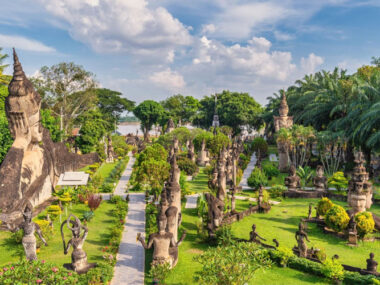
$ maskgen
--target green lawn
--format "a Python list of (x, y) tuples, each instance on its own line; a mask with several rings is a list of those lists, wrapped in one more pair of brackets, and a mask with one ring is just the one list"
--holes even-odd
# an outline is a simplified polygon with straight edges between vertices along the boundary
[(204, 167), (201, 167), (200, 166), (198, 175), (192, 180), (188, 181), (190, 191), (195, 193), (199, 193), (207, 191), (209, 191), (208, 184), (208, 177), (206, 173), (204, 171)]
[(104, 163), (100, 166), (96, 172), (96, 174), (101, 176), (104, 180), (105, 179), (109, 176), (111, 172), (115, 167), (118, 163), (118, 161), (116, 161), (112, 163)]
[[(99, 208), (95, 212), (95, 217), (88, 223), (89, 233), (84, 248), (87, 254), (89, 262), (95, 262), (103, 260), (101, 248), (107, 245), (110, 238), (110, 231), (113, 225), (114, 221), (111, 210), (116, 206), (108, 201), (103, 201)], [(63, 255), (63, 246), (60, 231), (59, 217), (54, 223), (54, 236), (48, 243), (48, 247), (43, 246), (38, 254), (38, 258), (61, 265), (71, 262), (71, 254), (72, 250), (70, 250), (68, 255)], [(0, 231), (0, 266), (4, 265), (9, 262), (18, 261), (20, 256), (24, 257), (24, 251), (21, 244), (17, 244), (10, 238), (11, 234), (7, 232)], [(72, 213), (81, 218), (84, 211), (88, 211), (89, 210), (87, 206), (83, 204), (78, 204), (68, 209), (68, 214)], [(66, 227), (65, 229), (66, 237), (65, 235), (66, 242), (71, 238), (71, 234)], [(62, 215), (62, 221), (66, 218), (64, 212)], [(44, 215), (43, 211), (40, 216)]]

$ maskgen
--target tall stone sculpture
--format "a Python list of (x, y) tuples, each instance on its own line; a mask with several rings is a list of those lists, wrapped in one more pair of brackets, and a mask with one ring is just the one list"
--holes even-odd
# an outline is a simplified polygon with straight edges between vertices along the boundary
[(299, 224), (299, 229), (300, 230), (296, 231), (295, 238), (297, 242), (298, 245), (299, 257), (307, 258), (307, 245), (305, 240), (309, 241), (307, 233), (306, 233), (303, 225), (301, 221)]
[(46, 246), (47, 246), (47, 243), (43, 236), (39, 226), (32, 221), (32, 209), (30, 203), (25, 207), (23, 214), (24, 222), (16, 227), (12, 228), (8, 224), (8, 228), (13, 232), (15, 232), (21, 229), (24, 231), (24, 235), (22, 239), (22, 242), (24, 249), (27, 261), (37, 260), (36, 247), (36, 242), (35, 231)]
[(166, 131), (166, 133), (168, 133), (172, 132), (175, 128), (174, 122), (173, 121), (171, 117), (168, 121)]
[(175, 266), (178, 260), (178, 247), (182, 242), (186, 236), (186, 232), (183, 233), (180, 240), (176, 242), (172, 233), (166, 231), (167, 227), (167, 218), (165, 214), (161, 213), (158, 218), (158, 233), (154, 233), (149, 236), (148, 244), (146, 244), (144, 239), (141, 235), (141, 233), (137, 234), (137, 238), (141, 243), (145, 249), (149, 249), (153, 246), (154, 248), (152, 265), (155, 266), (155, 265), (168, 263), (171, 268)]
[(107, 138), (107, 150), (106, 154), (107, 154), (106, 162), (109, 163), (113, 163), (114, 161), (114, 150), (112, 144), (112, 139), (110, 135), (108, 135)]
[(316, 171), (316, 175), (313, 179), (313, 184), (314, 186), (316, 191), (320, 191), (323, 192), (327, 191), (328, 188), (327, 183), (327, 179), (324, 175), (324, 172), (323, 167), (324, 166), (318, 165)]
[(371, 207), (372, 203), (372, 198), (373, 192), (372, 187), (372, 183), (368, 181), (369, 179), (369, 175), (366, 171), (366, 169), (364, 165), (365, 161), (364, 156), (362, 152), (358, 152), (354, 161), (356, 165), (353, 172), (351, 179), (348, 185), (348, 190), (347, 201), (349, 206), (352, 207), (351, 213), (355, 214), (361, 212), (365, 211)]
[(188, 148), (188, 152), (187, 157), (193, 162), (195, 162), (195, 154), (194, 145), (192, 140), (190, 140), (189, 143)]
[(218, 185), (217, 198), (221, 200), (222, 201), (224, 201), (227, 193), (226, 186), (226, 158), (225, 160), (226, 154), (226, 150), (227, 149), (223, 148), (220, 153), (219, 158), (217, 165), (218, 173)]
[[(275, 130), (277, 132), (282, 128), (291, 128), (293, 124), (293, 118), (292, 116), (288, 116), (289, 109), (287, 104), (285, 92), (283, 92), (280, 106), (279, 111), (279, 115), (281, 116), (274, 116), (274, 120)], [(279, 169), (282, 171), (286, 171), (288, 167), (289, 162), (288, 151), (287, 146), (285, 145), (281, 142), (277, 142), (277, 144), (279, 155)]]
[[(75, 216), (71, 214), (66, 221), (61, 224), (61, 234), (63, 243), (64, 253), (66, 255), (71, 246), (73, 250), (71, 257), (72, 263), (70, 264), (64, 264), (65, 268), (72, 270), (80, 274), (86, 273), (90, 269), (96, 266), (96, 263), (87, 263), (87, 255), (83, 249), (83, 245), (86, 239), (88, 234), (88, 228), (81, 224), (80, 220)], [(63, 227), (66, 225), (68, 229), (72, 232), (72, 237), (66, 245), (63, 231)], [(83, 235), (81, 235), (83, 230)]]
[(296, 169), (294, 165), (292, 165), (289, 170), (289, 176), (285, 178), (285, 185), (288, 189), (288, 191), (296, 191), (300, 189), (300, 183), (301, 179), (300, 178), (296, 173)]
[(32, 84), (26, 77), (24, 73), (15, 51), (14, 52), (14, 74), (8, 88), (9, 94), (5, 102), (5, 109), (8, 120), (11, 133), (14, 139), (13, 143), (0, 167), (0, 208), (2, 212), (0, 216), (0, 220), (9, 223), (13, 223), (22, 216), (22, 211), (27, 203), (31, 203), (33, 207), (40, 204), (51, 197), (54, 186), (57, 184), (60, 174), (66, 171), (72, 171), (93, 163), (99, 161), (98, 154), (79, 155), (69, 152), (63, 143), (53, 143), (50, 137), (48, 130), (44, 129), (41, 124), (40, 112), (41, 100), (40, 96), (35, 90)]
[(201, 149), (198, 155), (198, 160), (197, 162), (199, 166), (205, 166), (208, 162), (208, 160), (206, 148), (206, 143), (204, 139), (202, 142)]

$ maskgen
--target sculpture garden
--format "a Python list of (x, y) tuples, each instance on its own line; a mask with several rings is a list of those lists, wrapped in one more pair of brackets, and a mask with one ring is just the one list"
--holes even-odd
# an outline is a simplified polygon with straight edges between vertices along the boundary
[[(265, 109), (248, 94), (227, 91), (198, 99), (176, 95), (161, 102), (146, 100), (136, 106), (115, 91), (93, 87), (73, 93), (67, 99), (95, 96), (92, 105), (73, 118), (64, 119), (62, 99), (51, 81), (66, 75), (66, 66), (61, 70), (56, 66), (50, 70), (56, 77), (47, 72), (42, 83), (26, 76), (17, 53), (13, 49), (13, 74), (8, 80), (2, 115), (6, 120), (3, 146), (5, 150), (0, 167), (0, 251), (0, 284), (7, 284), (129, 284), (310, 284), (380, 284), (380, 275), (377, 265), (380, 258), (380, 204), (379, 125), (373, 124), (370, 132), (358, 137), (333, 128), (357, 111), (357, 102), (352, 102), (348, 113), (322, 126), (299, 114), (295, 100), (299, 97), (294, 86), (280, 92)], [(143, 134), (119, 135), (114, 127), (123, 111), (131, 111), (140, 121)], [(357, 118), (363, 121), (355, 132), (373, 115), (373, 111)], [(83, 72), (70, 80), (81, 78), (87, 84), (89, 73)], [(159, 136), (149, 136), (152, 126), (159, 126)], [(59, 97), (51, 106), (46, 93)], [(372, 76), (380, 79), (380, 67), (375, 67)], [(366, 86), (357, 86), (364, 94), (368, 90)], [(59, 112), (62, 116), (54, 117), (51, 112)], [(255, 133), (243, 131), (245, 126)]]

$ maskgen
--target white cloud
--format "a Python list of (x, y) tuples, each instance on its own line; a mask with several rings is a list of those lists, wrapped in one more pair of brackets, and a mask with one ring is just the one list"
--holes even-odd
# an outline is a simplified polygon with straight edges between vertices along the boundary
[(274, 37), (275, 35), (276, 40), (280, 41), (284, 41), (293, 40), (295, 37), (296, 36), (285, 33), (275, 30), (274, 33)]
[(306, 58), (302, 57), (301, 60), (301, 67), (303, 71), (307, 74), (310, 74), (316, 72), (317, 67), (318, 67), (324, 63), (324, 59), (322, 57), (318, 56), (313, 53), (312, 53)]
[(186, 84), (184, 80), (183, 76), (176, 71), (172, 71), (170, 68), (166, 68), (168, 69), (162, 71), (153, 73), (149, 78), (150, 82), (151, 81), (158, 86), (166, 89), (170, 91), (177, 92), (181, 90)]
[(208, 24), (206, 25), (202, 25), (202, 28), (201, 33), (204, 34), (211, 34), (215, 32), (216, 28), (214, 24)]
[(38, 0), (43, 3), (47, 11), (59, 18), (65, 21), (70, 25), (69, 30), (72, 37), (77, 40), (90, 45), (96, 52), (126, 52), (143, 56), (151, 56), (165, 60), (172, 61), (175, 49), (184, 46), (191, 44), (192, 39), (187, 28), (177, 19), (172, 16), (164, 7), (158, 7), (153, 9), (149, 7), (147, 1), (143, 0), (105, 0), (101, 1), (97, 0), (76, 1), (70, 0)]
[(39, 52), (52, 52), (57, 51), (52, 47), (50, 47), (38, 41), (19, 36), (13, 35), (8, 35), (0, 34), (0, 45), (1, 47), (10, 48), (15, 48), (18, 50), (23, 50)]

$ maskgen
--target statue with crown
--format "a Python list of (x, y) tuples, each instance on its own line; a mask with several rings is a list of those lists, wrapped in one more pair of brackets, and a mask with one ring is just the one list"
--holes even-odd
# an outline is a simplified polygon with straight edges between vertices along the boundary
[(40, 205), (51, 197), (60, 175), (66, 171), (73, 171), (98, 161), (100, 157), (96, 154), (79, 155), (69, 152), (63, 143), (55, 143), (51, 140), (49, 131), (42, 127), (40, 114), (41, 98), (25, 75), (15, 50), (13, 50), (14, 64), (14, 70), (13, 77), (8, 87), (9, 94), (5, 102), (5, 109), (9, 127), (14, 141), (0, 166), (0, 220), (11, 225), (22, 219), (22, 213), (28, 203), (33, 207)]

